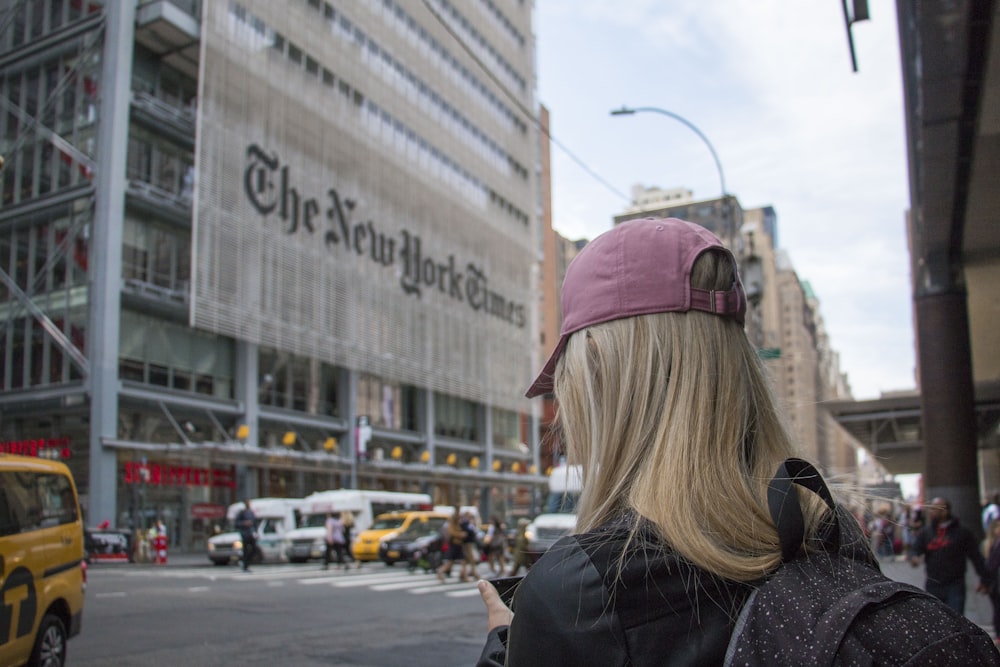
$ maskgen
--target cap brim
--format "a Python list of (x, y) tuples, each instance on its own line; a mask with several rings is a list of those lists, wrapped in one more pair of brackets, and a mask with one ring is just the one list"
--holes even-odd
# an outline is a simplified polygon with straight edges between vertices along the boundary
[(557, 363), (562, 354), (570, 334), (565, 334), (560, 339), (557, 345), (551, 354), (542, 370), (524, 395), (528, 398), (533, 398), (553, 391), (554, 375)]

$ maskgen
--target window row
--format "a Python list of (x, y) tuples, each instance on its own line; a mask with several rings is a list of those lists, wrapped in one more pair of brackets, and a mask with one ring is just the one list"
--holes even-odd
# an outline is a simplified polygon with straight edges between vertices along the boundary
[[(0, 229), (0, 266), (14, 281), (20, 290), (30, 296), (46, 294), (52, 295), (50, 300), (61, 300), (64, 296), (57, 296), (52, 293), (76, 287), (86, 287), (87, 281), (89, 223), (92, 219), (88, 201), (79, 203), (82, 210), (74, 212), (72, 206), (67, 206), (62, 215), (50, 220), (29, 225), (9, 226)], [(0, 303), (14, 298), (5, 284), (0, 283)]]
[[(439, 94), (427, 83), (416, 76), (409, 67), (367, 35), (342, 12), (337, 14), (331, 6), (328, 18), (333, 35), (351, 41), (359, 47), (362, 62), (395, 87), (400, 94), (417, 104), (437, 122), (443, 125), (448, 134), (457, 136), (469, 147), (504, 174), (514, 173), (526, 180), (528, 176), (527, 169)], [(258, 42), (271, 34), (271, 46), (298, 67), (304, 67), (307, 73), (322, 79), (329, 86), (333, 86), (333, 73), (278, 32), (271, 31), (261, 19), (249, 13), (238, 3), (232, 2), (231, 11), (239, 21), (257, 33), (257, 38), (250, 41)]]
[(84, 17), (102, 10), (103, 3), (90, 0), (29, 0), (20, 2), (9, 2), (5, 13), (10, 12), (10, 28), (0, 33), (0, 52), (21, 46), (59, 29)]
[(127, 178), (148, 184), (167, 194), (178, 197), (186, 202), (190, 202), (193, 196), (195, 174), (193, 153), (145, 130), (133, 125), (129, 137), (127, 161)]
[(233, 344), (231, 340), (147, 315), (122, 309), (120, 325), (119, 372), (121, 379), (229, 399), (233, 398), (233, 382), (235, 365)]
[[(475, 26), (465, 18), (456, 5), (448, 0), (437, 0), (438, 4), (443, 8), (447, 16), (451, 18), (457, 28), (472, 40), (470, 45), (477, 53), (481, 60), (492, 60), (501, 74), (523, 94), (528, 87), (525, 80), (513, 65), (508, 62)], [(384, 0), (388, 2), (393, 0)]]
[(99, 55), (92, 50), (61, 53), (44, 62), (21, 69), (9, 67), (0, 75), (0, 93), (5, 101), (5, 112), (0, 114), (0, 147), (6, 162), (3, 172), (3, 206), (20, 203), (89, 181), (93, 177), (92, 159), (96, 152), (96, 133)]
[(341, 415), (341, 407), (338, 401), (338, 391), (339, 373), (337, 368), (321, 361), (263, 347), (259, 351), (258, 369), (260, 374), (258, 389), (259, 404), (314, 414), (337, 417)]
[[(362, 120), (369, 132), (380, 135), (385, 142), (431, 171), (453, 187), (463, 196), (484, 209), (489, 202), (497, 204), (499, 210), (526, 226), (529, 220), (528, 214), (508, 201), (502, 199), (498, 200), (498, 195), (446, 154), (401, 121), (356, 90), (352, 94), (350, 85), (342, 79), (337, 80), (333, 73), (280, 34), (272, 31), (260, 18), (250, 14), (240, 3), (230, 2), (230, 15), (234, 20), (234, 30), (253, 33), (257, 38), (244, 36), (244, 42), (250, 44), (271, 37), (270, 46), (298, 66), (304, 67), (332, 90), (336, 88), (357, 105), (364, 103), (367, 113), (362, 116)], [(464, 121), (449, 105), (447, 117), (438, 105), (439, 114), (450, 134), (465, 136), (467, 143), (476, 141), (470, 137), (478, 136), (481, 140), (486, 136), (472, 131), (473, 126), (466, 121), (464, 126), (468, 131), (463, 135), (458, 118)], [(506, 166), (495, 160), (500, 157), (494, 154), (490, 161), (506, 174), (514, 172), (524, 180), (528, 179), (528, 171), (504, 151), (502, 160), (506, 160)], [(341, 31), (352, 25), (341, 13), (336, 24)], [(351, 33), (362, 45), (367, 39), (357, 27)], [(443, 104), (443, 99), (434, 94), (436, 100)], [(430, 88), (425, 86), (425, 92), (430, 93)]]
[(493, 0), (480, 0), (487, 12), (491, 17), (511, 38), (522, 49), (525, 47), (526, 41), (524, 36), (518, 28), (513, 24), (496, 4)]
[(177, 293), (186, 293), (190, 283), (190, 266), (191, 254), (190, 231), (153, 222), (144, 222), (129, 214), (124, 222), (123, 237), (122, 278), (137, 281)]
[[(23, 308), (18, 312), (16, 300), (0, 306), (0, 392), (41, 387), (83, 380), (82, 370), (72, 361), (71, 353), (52, 337), (35, 317), (23, 315)], [(53, 312), (48, 314), (51, 324), (61, 332), (65, 342), (76, 348), (76, 353), (84, 354), (87, 315), (86, 292), (81, 289), (75, 296), (79, 303), (70, 308), (60, 308), (62, 313)]]
[(435, 91), (432, 87), (419, 78), (402, 62), (370, 38), (366, 40), (356, 31), (353, 37), (354, 41), (361, 41), (361, 61), (394, 87), (397, 91), (443, 126), (449, 135), (458, 136), (463, 143), (495, 168), (506, 175), (512, 171), (522, 178), (527, 178), (527, 170), (496, 142), (489, 137), (463, 114)]
[[(399, 33), (417, 47), (423, 50), (428, 59), (441, 67), (456, 84), (462, 87), (488, 111), (500, 121), (523, 134), (527, 133), (527, 125), (523, 119), (502, 100), (491, 91), (489, 87), (464, 65), (428, 31), (409, 14), (399, 3), (392, 0), (381, 0), (385, 21), (392, 21)], [(329, 2), (322, 2), (322, 11), (325, 19), (334, 27), (338, 25), (340, 30), (354, 37), (363, 48), (366, 37), (359, 27), (353, 26), (350, 20), (342, 14), (338, 17), (336, 10)], [(320, 3), (315, 0), (309, 0), (309, 5), (320, 11)]]

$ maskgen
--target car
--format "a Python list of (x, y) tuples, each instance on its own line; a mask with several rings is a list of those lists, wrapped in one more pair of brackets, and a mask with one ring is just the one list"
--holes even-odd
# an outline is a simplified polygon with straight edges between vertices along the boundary
[(388, 564), (392, 564), (381, 558), (380, 545), (383, 539), (404, 532), (415, 522), (422, 523), (432, 517), (447, 520), (448, 515), (426, 510), (420, 511), (408, 511), (384, 513), (377, 516), (368, 530), (361, 532), (354, 541), (352, 554), (357, 561), (373, 561), (382, 560)]
[(399, 531), (383, 537), (378, 548), (378, 559), (390, 566), (400, 562), (406, 562), (411, 570), (419, 567), (428, 572), (440, 565), (442, 559), (443, 537), (442, 530), (449, 520), (448, 515), (429, 513), (414, 513), (422, 515), (411, 519), (407, 526)]
[(41, 665), (60, 667), (65, 663), (68, 639), (78, 634), (81, 629), (86, 582), (85, 573), (84, 531), (75, 484), (68, 467), (60, 462), (32, 457), (0, 455), (0, 625), (0, 665)]

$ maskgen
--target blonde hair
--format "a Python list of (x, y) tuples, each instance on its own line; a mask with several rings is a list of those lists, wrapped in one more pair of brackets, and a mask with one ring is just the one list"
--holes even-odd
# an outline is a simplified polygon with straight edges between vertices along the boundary
[[(795, 453), (792, 443), (780, 420), (756, 352), (738, 322), (712, 314), (692, 311), (635, 316), (593, 326), (572, 335), (557, 367), (554, 386), (569, 461), (582, 464), (584, 483), (578, 507), (578, 531), (586, 531), (625, 515), (636, 514), (650, 521), (661, 538), (676, 552), (704, 570), (732, 580), (754, 581), (781, 563), (780, 543), (767, 506), (767, 486), (779, 463)], [(733, 283), (733, 268), (725, 256), (709, 251), (695, 263), (691, 284), (706, 289), (726, 289)], [(802, 495), (808, 536), (815, 532), (821, 512), (818, 504)], [(633, 539), (639, 526), (633, 523)]]

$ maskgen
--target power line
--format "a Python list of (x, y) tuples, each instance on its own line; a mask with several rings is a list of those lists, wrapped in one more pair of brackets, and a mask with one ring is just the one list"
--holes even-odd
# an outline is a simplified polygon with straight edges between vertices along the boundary
[(463, 39), (431, 4), (430, 0), (423, 0), (423, 4), (459, 45), (474, 61), (486, 75), (502, 92), (508, 99), (532, 124), (586, 173), (610, 191), (625, 201), (630, 202), (631, 198), (623, 193), (598, 174), (551, 134), (548, 129), (542, 126), (537, 116), (521, 102), (477, 55)]

